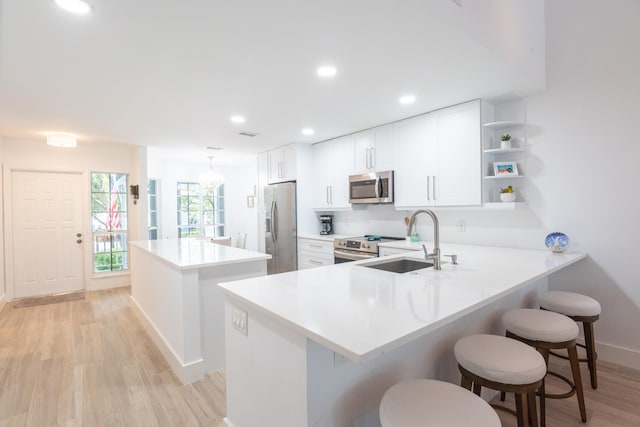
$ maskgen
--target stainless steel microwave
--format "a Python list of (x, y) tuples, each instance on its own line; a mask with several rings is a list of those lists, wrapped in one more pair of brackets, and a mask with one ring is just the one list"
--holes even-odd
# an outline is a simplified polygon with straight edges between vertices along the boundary
[(384, 172), (375, 172), (349, 176), (349, 202), (353, 204), (386, 204), (393, 203), (394, 199), (393, 184), (394, 171), (386, 171)]

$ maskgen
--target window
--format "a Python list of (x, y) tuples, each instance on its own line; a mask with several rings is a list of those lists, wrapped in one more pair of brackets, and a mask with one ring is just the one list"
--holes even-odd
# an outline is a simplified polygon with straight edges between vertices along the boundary
[(148, 219), (148, 240), (157, 240), (158, 238), (159, 225), (158, 210), (158, 188), (159, 184), (158, 180), (154, 179), (148, 179), (148, 210), (149, 214)]
[(215, 190), (201, 189), (200, 183), (178, 182), (177, 187), (177, 210), (178, 238), (187, 237), (196, 235), (215, 236), (220, 236), (224, 235), (224, 185), (222, 185)]
[(91, 173), (92, 235), (94, 267), (94, 272), (120, 271), (128, 269), (127, 208), (127, 175), (115, 173), (95, 173)]

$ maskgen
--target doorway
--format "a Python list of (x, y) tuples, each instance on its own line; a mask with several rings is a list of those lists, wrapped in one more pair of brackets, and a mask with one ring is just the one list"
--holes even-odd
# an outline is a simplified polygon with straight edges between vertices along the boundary
[(83, 272), (82, 196), (82, 174), (78, 173), (22, 171), (12, 171), (12, 237), (14, 298), (20, 298), (70, 292), (84, 289)]

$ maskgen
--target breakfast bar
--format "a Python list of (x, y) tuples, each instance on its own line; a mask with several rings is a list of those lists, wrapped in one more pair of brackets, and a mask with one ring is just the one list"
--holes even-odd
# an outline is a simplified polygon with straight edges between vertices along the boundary
[(189, 383), (203, 377), (207, 373), (223, 368), (225, 364), (224, 337), (224, 305), (221, 290), (216, 286), (219, 282), (257, 277), (266, 275), (266, 262), (270, 255), (227, 246), (204, 240), (186, 238), (131, 242), (131, 275), (132, 301), (146, 329), (178, 378), (184, 383)]
[(538, 292), (546, 290), (548, 276), (584, 258), (586, 254), (579, 252), (556, 254), (549, 251), (443, 244), (443, 253), (458, 255), (458, 265), (443, 262), (441, 271), (428, 268), (400, 274), (369, 267), (384, 260), (401, 259), (421, 260), (423, 253), (418, 252), (377, 259), (336, 265), (220, 284), (225, 298), (227, 401), (227, 425), (235, 427), (246, 427), (258, 425), (300, 426), (379, 426), (377, 412), (381, 397), (387, 388), (400, 381), (413, 378), (429, 378), (459, 383), (459, 375), (452, 351), (454, 343), (462, 336), (477, 333), (504, 334), (499, 317), (512, 307), (533, 307)]

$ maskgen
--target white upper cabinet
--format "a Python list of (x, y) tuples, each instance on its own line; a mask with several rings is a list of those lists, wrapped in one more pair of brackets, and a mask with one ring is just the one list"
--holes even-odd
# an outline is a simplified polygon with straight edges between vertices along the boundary
[(481, 134), (480, 101), (473, 101), (433, 112), (434, 125), (438, 156), (438, 170), (435, 179), (434, 201), (436, 205), (447, 206), (482, 205), (481, 150)]
[(313, 167), (313, 205), (315, 209), (333, 210), (350, 208), (348, 179), (349, 175), (353, 174), (354, 164), (353, 152), (354, 148), (352, 135), (342, 137), (316, 144), (312, 147)]
[(395, 159), (396, 163), (394, 179), (395, 207), (407, 207), (426, 206), (432, 204), (432, 177), (436, 175), (436, 146), (434, 142), (432, 118), (429, 114), (419, 116), (394, 123), (395, 153)]
[(268, 152), (269, 168), (269, 184), (296, 180), (296, 147), (294, 143)]
[(394, 153), (393, 146), (394, 142), (393, 135), (394, 129), (393, 124), (388, 124), (353, 134), (354, 146), (355, 173), (364, 173), (374, 171), (380, 171), (393, 170), (394, 166)]
[(482, 200), (480, 101), (472, 101), (394, 123), (395, 157), (395, 207), (400, 208), (410, 208), (424, 206), (457, 206), (480, 205)]

